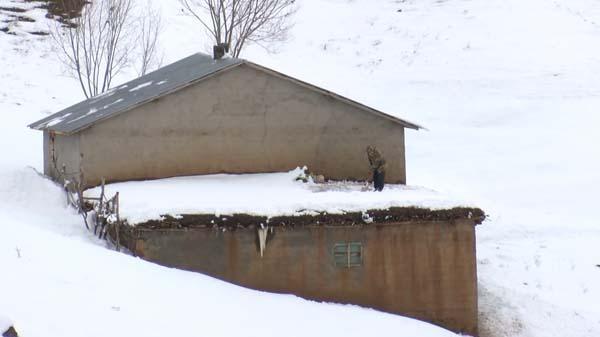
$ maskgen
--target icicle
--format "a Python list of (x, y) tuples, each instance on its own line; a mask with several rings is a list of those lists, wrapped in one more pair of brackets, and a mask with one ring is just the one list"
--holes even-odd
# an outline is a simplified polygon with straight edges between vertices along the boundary
[(259, 245), (261, 258), (263, 257), (265, 248), (266, 248), (266, 242), (269, 229), (268, 225), (266, 228), (261, 222), (261, 228), (258, 228)]

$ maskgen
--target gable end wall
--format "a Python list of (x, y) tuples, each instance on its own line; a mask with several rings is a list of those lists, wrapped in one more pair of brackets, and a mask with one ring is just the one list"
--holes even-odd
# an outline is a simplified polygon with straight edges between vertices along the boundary
[[(56, 169), (60, 170), (64, 169), (69, 179), (79, 179), (80, 161), (80, 134), (70, 135), (61, 135), (55, 134), (53, 137), (50, 132), (44, 129), (43, 136), (43, 146), (44, 174), (51, 177), (58, 182), (59, 178), (59, 174)], [(53, 156), (56, 158), (56, 168), (54, 163)]]
[(311, 171), (325, 175), (328, 179), (367, 179), (370, 175), (365, 149), (368, 144), (376, 145), (384, 155), (388, 163), (387, 182), (405, 183), (404, 128), (400, 125), (290, 81), (243, 64), (176, 92), (99, 123), (81, 132), (82, 165), (88, 185), (97, 185), (103, 176), (109, 181), (148, 179), (197, 174), (274, 172), (289, 170), (306, 164)]

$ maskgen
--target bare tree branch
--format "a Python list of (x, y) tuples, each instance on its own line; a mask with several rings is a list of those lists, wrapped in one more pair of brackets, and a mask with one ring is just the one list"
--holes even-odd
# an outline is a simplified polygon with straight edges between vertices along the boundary
[(162, 28), (160, 13), (149, 4), (147, 5), (145, 13), (141, 16), (139, 25), (140, 29), (140, 37), (139, 42), (141, 45), (140, 50), (141, 54), (139, 58), (140, 60), (140, 64), (138, 70), (138, 75), (143, 76), (152, 69), (160, 67), (163, 57), (158, 55), (158, 40), (159, 34)]
[(180, 0), (181, 4), (188, 13), (199, 21), (207, 32), (213, 37), (215, 45), (219, 45), (225, 43), (229, 45), (232, 56), (238, 57), (244, 47), (250, 43), (254, 43), (264, 47), (268, 44), (285, 40), (291, 26), (291, 17), (297, 10), (295, 0)]
[(72, 0), (57, 0), (58, 4), (65, 12), (61, 15), (63, 24), (57, 22), (51, 31), (51, 35), (58, 46), (60, 58), (73, 75), (78, 80), (86, 98), (93, 97), (110, 89), (113, 79), (124, 70), (132, 65), (132, 59), (140, 50), (141, 58), (140, 74), (144, 74), (157, 64), (156, 56), (158, 48), (158, 37), (160, 30), (160, 19), (159, 12), (150, 9), (141, 16), (136, 13), (133, 0), (96, 0), (83, 6), (80, 13), (73, 11)]

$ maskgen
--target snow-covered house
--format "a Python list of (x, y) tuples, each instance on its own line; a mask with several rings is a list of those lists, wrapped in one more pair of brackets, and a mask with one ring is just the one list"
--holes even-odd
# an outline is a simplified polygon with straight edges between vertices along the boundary
[[(438, 200), (428, 194), (406, 199), (417, 190), (396, 184), (379, 193), (367, 193), (360, 183), (303, 184), (288, 175), (294, 172), (256, 175), (187, 177), (107, 185), (124, 194), (118, 210), (130, 226), (112, 226), (108, 234), (138, 256), (168, 266), (197, 271), (247, 287), (275, 292), (291, 293), (311, 299), (355, 304), (426, 320), (458, 332), (477, 335), (477, 279), (475, 249), (475, 226), (486, 218), (480, 209), (420, 200)], [(83, 179), (83, 187), (97, 186), (103, 178), (110, 182), (222, 173), (249, 173), (289, 171), (305, 164), (312, 172), (333, 180), (362, 180), (371, 178), (365, 148), (375, 144), (387, 160), (387, 182), (406, 184), (404, 129), (422, 127), (243, 59), (215, 59), (205, 54), (195, 54), (29, 125), (44, 132), (44, 171), (56, 179), (64, 173)], [(177, 207), (164, 210), (146, 201), (143, 196)], [(146, 211), (149, 206), (156, 215), (135, 221), (135, 213)], [(281, 175), (281, 181), (261, 180), (266, 175)], [(170, 184), (174, 182), (192, 190), (188, 194)], [(244, 179), (251, 181), (251, 189), (241, 189)], [(284, 195), (289, 198), (287, 206), (281, 203)], [(137, 186), (133, 191), (122, 185)], [(192, 198), (199, 193), (204, 199)]]
[(376, 145), (386, 157), (388, 168), (386, 178), (387, 182), (406, 183), (404, 128), (419, 129), (418, 125), (384, 113), (331, 92), (243, 59), (214, 59), (208, 55), (198, 53), (67, 108), (34, 123), (30, 127), (44, 132), (44, 170), (47, 175), (57, 177), (57, 169), (82, 177), (86, 186), (96, 186), (104, 178), (109, 182), (216, 173), (241, 173), (286, 171), (305, 164), (313, 172), (335, 180), (350, 179), (363, 180), (370, 176), (364, 149), (369, 145)]

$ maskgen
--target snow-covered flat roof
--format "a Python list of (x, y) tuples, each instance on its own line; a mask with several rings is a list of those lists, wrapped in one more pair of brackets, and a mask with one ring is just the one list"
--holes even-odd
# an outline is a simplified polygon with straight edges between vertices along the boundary
[[(232, 175), (224, 174), (180, 177), (146, 181), (140, 181), (109, 184), (105, 186), (105, 193), (111, 196), (116, 192), (120, 192), (120, 216), (130, 224), (137, 224), (152, 220), (159, 220), (164, 215), (178, 216), (184, 214), (213, 214), (218, 215), (245, 214), (271, 217), (321, 213), (321, 212), (334, 213), (357, 212), (395, 207), (417, 207), (437, 210), (458, 207), (474, 207), (465, 202), (422, 187), (387, 184), (382, 192), (375, 192), (369, 184), (356, 182), (339, 182), (320, 184), (310, 181), (305, 183), (295, 179), (303, 172), (299, 168), (290, 172), (276, 173)], [(98, 196), (101, 188), (97, 187), (85, 192), (86, 196)]]

